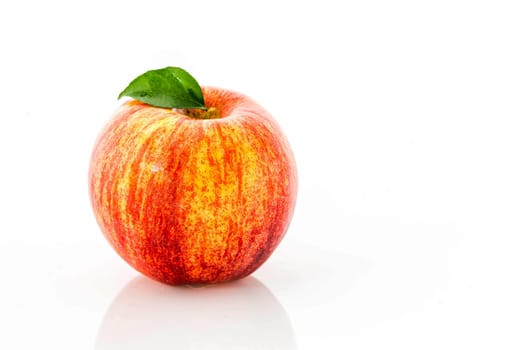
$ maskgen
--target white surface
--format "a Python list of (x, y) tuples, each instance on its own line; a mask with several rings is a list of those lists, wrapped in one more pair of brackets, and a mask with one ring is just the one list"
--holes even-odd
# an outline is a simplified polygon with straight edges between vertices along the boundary
[[(0, 207), (0, 320), (2, 349), (252, 348), (271, 349), (527, 349), (527, 253), (527, 103), (527, 6), (524, 1), (462, 1), (250, 2), (215, 1), (113, 2), (4, 1), (0, 6), (1, 66)], [(186, 67), (203, 85), (222, 86), (248, 94), (272, 112), (287, 134), (296, 154), (301, 181), (296, 215), (285, 240), (268, 262), (250, 278), (230, 285), (195, 289), (166, 287), (141, 277), (117, 257), (102, 236), (94, 220), (87, 195), (87, 163), (97, 132), (117, 107), (116, 97), (131, 79), (146, 70), (170, 65)]]

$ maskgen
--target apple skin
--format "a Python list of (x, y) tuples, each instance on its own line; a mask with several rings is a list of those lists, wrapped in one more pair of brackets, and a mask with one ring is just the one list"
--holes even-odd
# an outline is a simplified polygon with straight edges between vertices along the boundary
[(92, 154), (89, 172), (89, 188), (92, 206), (97, 221), (106, 238), (120, 256), (135, 269), (148, 277), (169, 284), (215, 283), (238, 279), (249, 275), (265, 262), (284, 237), (293, 215), (298, 185), (296, 165), (290, 145), (277, 123), (268, 112), (247, 96), (220, 88), (202, 87), (206, 108), (214, 107), (218, 114), (216, 119), (198, 119), (191, 117), (188, 111), (155, 107), (133, 100), (124, 102), (99, 135)]

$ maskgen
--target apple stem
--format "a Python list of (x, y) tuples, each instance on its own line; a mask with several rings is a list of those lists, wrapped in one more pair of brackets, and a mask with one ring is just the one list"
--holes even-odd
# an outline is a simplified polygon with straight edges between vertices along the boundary
[(220, 114), (218, 110), (214, 107), (209, 107), (211, 108), (201, 109), (185, 109), (181, 110), (182, 113), (190, 117), (197, 119), (212, 119), (219, 118)]

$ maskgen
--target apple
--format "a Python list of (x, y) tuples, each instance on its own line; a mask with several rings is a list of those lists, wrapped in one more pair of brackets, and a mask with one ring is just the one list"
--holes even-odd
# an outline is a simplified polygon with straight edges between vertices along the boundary
[[(288, 141), (278, 124), (266, 110), (245, 95), (221, 88), (202, 87), (203, 106), (195, 108), (176, 108), (160, 107), (134, 99), (123, 102), (99, 135), (91, 157), (89, 172), (89, 189), (92, 207), (98, 224), (109, 243), (126, 262), (142, 274), (168, 284), (218, 283), (242, 278), (252, 273), (266, 261), (284, 237), (293, 215), (297, 192), (297, 172), (294, 157)], [(150, 97), (151, 93), (141, 93)]]

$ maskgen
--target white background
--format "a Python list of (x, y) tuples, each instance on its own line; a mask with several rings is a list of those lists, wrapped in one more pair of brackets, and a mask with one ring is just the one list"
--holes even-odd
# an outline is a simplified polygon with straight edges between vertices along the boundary
[[(20, 1), (0, 3), (0, 328), (1, 349), (467, 349), (527, 349), (527, 134), (527, 4), (523, 1), (261, 1), (125, 1)], [(118, 257), (104, 239), (92, 215), (87, 192), (88, 161), (97, 133), (119, 105), (116, 96), (138, 73), (169, 65), (185, 67), (203, 84), (229, 88), (250, 95), (272, 113), (285, 130), (297, 158), (301, 186), (294, 219), (285, 240), (261, 269), (243, 281), (208, 288), (168, 287), (139, 276)]]

